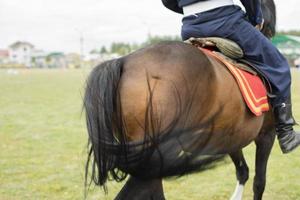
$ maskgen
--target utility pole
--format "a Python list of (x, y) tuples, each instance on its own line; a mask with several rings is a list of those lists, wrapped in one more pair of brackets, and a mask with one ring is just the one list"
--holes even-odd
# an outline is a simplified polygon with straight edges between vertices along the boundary
[(82, 32), (80, 32), (80, 55), (82, 62), (84, 59), (84, 38)]
[(84, 67), (83, 66), (84, 56), (84, 41), (83, 32), (77, 28), (74, 29), (79, 33), (80, 38), (79, 36), (79, 48), (80, 56), (79, 54), (80, 58), (80, 68)]
[(142, 17), (139, 18), (139, 19), (141, 23), (147, 30), (147, 37), (149, 38), (151, 35), (151, 27), (148, 22), (142, 19)]

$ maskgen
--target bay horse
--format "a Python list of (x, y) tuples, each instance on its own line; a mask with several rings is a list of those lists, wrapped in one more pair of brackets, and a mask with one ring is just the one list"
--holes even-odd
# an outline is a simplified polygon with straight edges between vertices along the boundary
[[(255, 175), (253, 187), (255, 200), (261, 199), (265, 188), (267, 163), (274, 142), (275, 134), (272, 112), (268, 112), (258, 117), (254, 116), (246, 106), (237, 84), (230, 72), (218, 61), (208, 57), (192, 45), (174, 41), (161, 43), (144, 48), (123, 57), (102, 63), (93, 69), (87, 81), (84, 103), (89, 140), (89, 149), (86, 167), (86, 185), (93, 183), (102, 186), (107, 191), (105, 184), (109, 180), (124, 181), (129, 174), (130, 176), (126, 183), (117, 196), (116, 200), (147, 200), (153, 199), (158, 200), (165, 199), (161, 179), (172, 176), (180, 176), (195, 171), (205, 169), (218, 160), (229, 154), (236, 168), (236, 173), (238, 184), (231, 199), (237, 200), (242, 199), (243, 188), (248, 179), (248, 167), (243, 154), (242, 149), (254, 141), (256, 145)], [(264, 34), (269, 38), (275, 34), (276, 15), (274, 2), (270, 0), (263, 0), (263, 7), (265, 22)]]

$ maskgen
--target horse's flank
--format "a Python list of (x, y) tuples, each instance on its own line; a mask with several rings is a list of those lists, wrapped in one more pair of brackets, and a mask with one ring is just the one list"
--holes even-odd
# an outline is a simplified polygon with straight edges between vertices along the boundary
[[(147, 109), (149, 94), (149, 86), (153, 93), (152, 102), (154, 110), (154, 115), (159, 119), (161, 128), (164, 129), (176, 118), (176, 107), (180, 107), (182, 111), (186, 112), (184, 118), (186, 118), (184, 126), (200, 124), (214, 116), (218, 111), (222, 110), (220, 115), (214, 119), (214, 134), (218, 134), (206, 145), (213, 148), (219, 147), (218, 152), (224, 152), (224, 146), (228, 152), (228, 146), (235, 148), (240, 148), (246, 145), (256, 137), (263, 122), (262, 117), (254, 118), (245, 105), (236, 83), (232, 76), (224, 66), (216, 61), (207, 57), (194, 47), (177, 42), (159, 44), (142, 50), (125, 58), (123, 74), (120, 83), (120, 90), (123, 114), (127, 127), (128, 138), (133, 141), (142, 140), (144, 137), (144, 129), (145, 113)], [(239, 135), (227, 135), (223, 133), (226, 129), (235, 130), (231, 132)], [(254, 129), (258, 130), (249, 137), (249, 130), (253, 131)], [(248, 141), (245, 142), (244, 136), (248, 137)], [(180, 99), (180, 105), (178, 105), (178, 99)], [(198, 146), (194, 146), (197, 148), (204, 148)], [(261, 124), (256, 122), (261, 120)]]

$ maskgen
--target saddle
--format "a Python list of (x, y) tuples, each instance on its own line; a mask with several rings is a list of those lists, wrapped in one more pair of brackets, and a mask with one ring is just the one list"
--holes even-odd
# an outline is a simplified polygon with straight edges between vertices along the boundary
[(190, 38), (184, 42), (197, 47), (204, 53), (208, 56), (211, 57), (224, 64), (235, 78), (242, 94), (244, 98), (246, 104), (250, 110), (254, 115), (259, 116), (264, 112), (269, 110), (268, 98), (268, 94), (267, 90), (271, 91), (271, 86), (267, 78), (259, 71), (255, 65), (244, 59), (244, 53), (242, 49), (234, 42), (230, 40), (221, 38), (213, 37), (206, 38)]
[[(231, 63), (235, 66), (252, 74), (257, 75), (257, 68), (247, 61), (243, 59), (244, 57), (244, 53), (237, 43), (227, 39), (215, 37), (199, 38), (194, 38), (192, 37), (184, 42), (190, 44), (199, 48), (204, 48), (212, 50), (213, 52), (219, 54), (222, 58)], [(261, 77), (265, 79), (267, 77)]]

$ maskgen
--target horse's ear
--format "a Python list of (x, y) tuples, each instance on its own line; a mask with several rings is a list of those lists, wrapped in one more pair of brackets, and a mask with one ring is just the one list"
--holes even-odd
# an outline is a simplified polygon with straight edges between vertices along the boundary
[(263, 16), (265, 21), (264, 26), (261, 32), (266, 36), (266, 37), (271, 38), (276, 35), (276, 8), (275, 4), (273, 0), (262, 0), (262, 8)]

